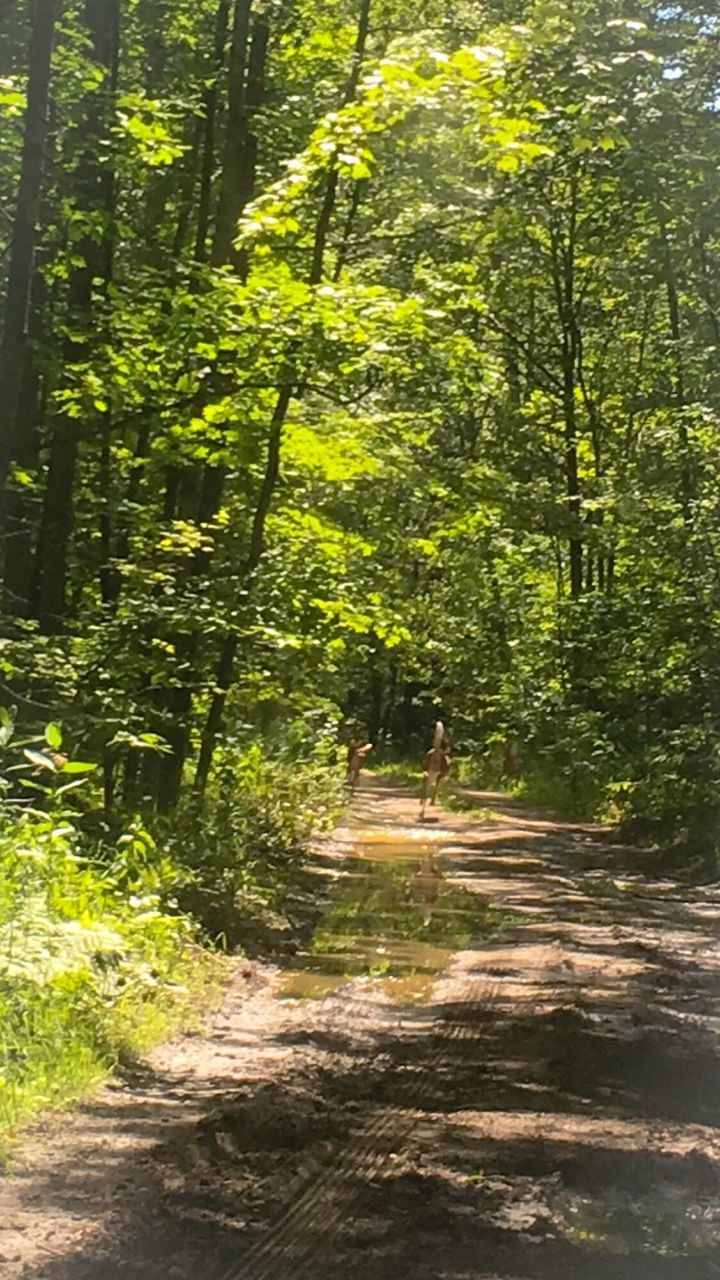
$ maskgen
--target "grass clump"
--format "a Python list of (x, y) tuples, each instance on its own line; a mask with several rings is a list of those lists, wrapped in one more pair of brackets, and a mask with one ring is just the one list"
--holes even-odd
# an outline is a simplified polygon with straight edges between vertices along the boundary
[(393, 784), (411, 789), (419, 790), (422, 779), (422, 771), (406, 762), (394, 762), (390, 763), (375, 764), (367, 771), (370, 775)]
[(469, 795), (449, 784), (445, 789), (441, 790), (439, 794), (439, 800), (446, 809), (452, 812), (461, 814), (479, 823), (491, 823), (502, 819), (503, 815), (487, 806), (480, 805)]
[(119, 1062), (131, 1058), (190, 1016), (198, 991), (220, 986), (218, 964), (212, 956), (199, 956), (196, 927), (191, 920), (164, 903), (155, 874), (148, 873), (137, 860), (137, 832), (97, 857), (88, 856), (76, 828), (68, 820), (34, 811), (19, 815), (5, 814), (0, 835), (0, 1129), (7, 1137), (38, 1108), (58, 1105), (82, 1094)]
[[(24, 777), (9, 767), (0, 787), (0, 895), (0, 1157), (7, 1154), (17, 1128), (40, 1109), (59, 1106), (79, 1097), (121, 1063), (131, 1060), (180, 1028), (194, 1026), (221, 991), (225, 970), (223, 949), (251, 950), (269, 919), (286, 925), (288, 905), (301, 882), (307, 844), (317, 827), (330, 825), (342, 807), (342, 777), (326, 752), (292, 760), (272, 759), (258, 746), (220, 750), (210, 789), (203, 808), (181, 807), (170, 817), (139, 813), (97, 828), (98, 790), (89, 765), (68, 783), (64, 767), (35, 747), (25, 751)], [(16, 797), (19, 775), (32, 790), (32, 805)]]

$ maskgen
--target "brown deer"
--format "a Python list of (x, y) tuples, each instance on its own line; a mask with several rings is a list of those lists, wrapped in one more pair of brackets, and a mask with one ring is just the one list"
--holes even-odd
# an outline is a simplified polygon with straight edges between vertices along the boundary
[(423, 775), (420, 802), (420, 818), (424, 820), (428, 798), (432, 807), (435, 805), (440, 782), (448, 775), (451, 762), (449, 754), (449, 739), (443, 723), (438, 721), (435, 727), (433, 745), (425, 754), (423, 762)]
[(352, 794), (356, 789), (361, 769), (372, 749), (372, 744), (364, 742), (362, 738), (353, 737), (348, 746), (347, 755), (347, 784)]

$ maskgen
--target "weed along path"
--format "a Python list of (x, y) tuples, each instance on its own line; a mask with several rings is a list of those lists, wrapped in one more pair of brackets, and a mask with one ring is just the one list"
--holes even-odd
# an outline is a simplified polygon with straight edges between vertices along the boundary
[(36, 1128), (0, 1188), (0, 1275), (5, 1280), (358, 1280), (703, 1280), (720, 1276), (720, 889), (695, 889), (628, 870), (631, 858), (601, 831), (543, 820), (497, 797), (475, 796), (483, 811), (437, 815), (437, 821), (418, 825), (416, 802), (390, 784), (367, 783), (345, 827), (317, 853), (318, 892), (323, 901), (310, 939), (284, 968), (239, 972), (208, 1032), (161, 1048), (135, 1076), (106, 1089), (74, 1116)]

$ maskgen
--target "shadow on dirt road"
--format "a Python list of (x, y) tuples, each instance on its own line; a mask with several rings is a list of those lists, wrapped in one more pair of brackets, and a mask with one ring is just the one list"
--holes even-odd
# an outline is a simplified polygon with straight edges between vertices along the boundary
[(417, 825), (416, 802), (394, 787), (371, 782), (359, 794), (348, 827), (318, 855), (319, 884), (332, 886), (311, 943), (286, 969), (233, 987), (208, 1036), (163, 1048), (136, 1079), (106, 1090), (70, 1121), (37, 1133), (0, 1194), (2, 1276), (8, 1280), (304, 1280), (403, 1280), (709, 1280), (720, 1275), (720, 949), (717, 938), (720, 892), (629, 873), (626, 853), (593, 828), (554, 823), (490, 795), (474, 799), (493, 810), (492, 822), (442, 813), (438, 823)]

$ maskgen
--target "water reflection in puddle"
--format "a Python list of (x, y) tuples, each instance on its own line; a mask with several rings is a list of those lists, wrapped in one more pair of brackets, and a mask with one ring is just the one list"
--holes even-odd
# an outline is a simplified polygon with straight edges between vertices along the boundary
[(378, 832), (364, 833), (357, 855), (343, 860), (342, 872), (318, 924), (309, 947), (282, 976), (277, 993), (281, 999), (323, 998), (349, 981), (363, 976), (380, 984), (391, 999), (404, 1004), (428, 1000), (435, 977), (446, 968), (455, 952), (495, 932), (504, 922), (503, 914), (483, 897), (453, 883), (445, 876), (434, 843)]

